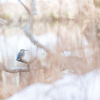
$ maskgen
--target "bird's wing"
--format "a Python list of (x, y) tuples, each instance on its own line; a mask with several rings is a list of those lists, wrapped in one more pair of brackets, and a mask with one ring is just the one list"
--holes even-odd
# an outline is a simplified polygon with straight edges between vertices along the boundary
[(17, 60), (23, 57), (24, 55), (24, 54), (19, 52), (16, 59)]

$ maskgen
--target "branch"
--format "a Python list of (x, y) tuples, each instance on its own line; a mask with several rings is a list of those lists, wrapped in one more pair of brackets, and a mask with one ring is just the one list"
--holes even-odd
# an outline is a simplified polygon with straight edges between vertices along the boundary
[(29, 14), (30, 16), (30, 12), (29, 9), (25, 6), (21, 0), (18, 1), (23, 5), (23, 6)]
[(0, 69), (10, 73), (14, 73), (23, 72), (29, 72), (30, 70), (30, 66), (32, 62), (33, 64), (34, 59), (28, 62), (24, 60), (20, 59), (22, 60), (19, 60), (19, 61), (27, 64), (27, 67), (21, 67), (13, 68), (9, 68), (5, 67), (1, 62), (0, 65)]
[(36, 9), (36, 5), (35, 0), (33, 0), (33, 14), (36, 15), (37, 13)]
[(5, 67), (1, 62), (0, 64), (1, 70), (3, 70), (10, 73), (25, 72), (28, 72), (29, 70), (29, 68), (27, 67), (23, 67), (13, 68), (9, 68)]
[(17, 60), (17, 61), (28, 64), (30, 62), (25, 61), (27, 60), (19, 59), (21, 60)]
[(39, 47), (50, 53), (50, 50), (46, 48), (46, 47), (42, 45), (37, 41), (35, 39), (32, 35), (31, 33), (31, 29), (33, 25), (32, 26), (33, 20), (33, 15), (30, 11), (23, 3), (21, 0), (19, 0), (19, 1), (26, 10), (27, 11), (29, 15), (29, 19), (26, 25), (23, 29), (26, 34), (29, 38), (32, 43), (35, 44)]

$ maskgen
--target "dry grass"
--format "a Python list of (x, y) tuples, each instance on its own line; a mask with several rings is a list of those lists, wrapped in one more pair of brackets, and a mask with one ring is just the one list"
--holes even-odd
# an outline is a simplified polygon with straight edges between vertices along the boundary
[[(62, 77), (59, 73), (61, 73), (65, 70), (69, 70), (69, 73), (74, 73), (78, 75), (81, 75), (93, 70), (96, 69), (98, 70), (100, 66), (99, 59), (100, 61), (99, 42), (100, 44), (99, 35), (99, 27), (98, 20), (100, 19), (99, 16), (98, 9), (93, 5), (92, 0), (89, 2), (85, 0), (83, 2), (79, 0), (76, 3), (77, 5), (75, 14), (72, 17), (65, 6), (69, 4), (63, 0), (63, 2), (58, 2), (58, 0), (54, 3), (49, 1), (48, 2), (41, 0), (37, 2), (39, 14), (38, 15), (34, 17), (33, 32), (35, 34), (39, 35), (45, 33), (52, 32), (58, 36), (60, 36), (60, 44), (58, 43), (54, 54), (48, 54), (46, 58), (41, 60), (40, 59), (36, 59), (33, 63), (31, 67), (31, 71), (26, 73), (27, 72), (19, 73), (19, 83), (20, 83), (18, 87), (13, 84), (9, 82), (5, 84), (1, 81), (0, 90), (0, 99), (4, 99), (7, 98), (16, 92), (22, 89), (28, 85), (38, 82), (51, 83), (58, 79)], [(60, 55), (61, 52), (64, 52), (64, 50), (72, 52), (72, 56), (68, 57), (67, 58)], [(45, 62), (45, 67), (41, 67), (43, 62), (44, 64)], [(25, 18), (25, 22), (26, 20), (28, 18)], [(87, 40), (87, 44), (85, 43)]]

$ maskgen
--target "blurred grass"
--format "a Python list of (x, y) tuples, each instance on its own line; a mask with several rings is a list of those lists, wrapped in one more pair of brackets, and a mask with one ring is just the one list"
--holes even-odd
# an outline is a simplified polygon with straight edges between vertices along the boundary
[(100, 0), (94, 0), (94, 3), (96, 7), (100, 7)]
[[(36, 60), (32, 66), (32, 72), (30, 73), (19, 73), (20, 82), (19, 87), (13, 85), (8, 87), (1, 82), (1, 95), (4, 96), (0, 98), (6, 98), (10, 96), (16, 92), (30, 84), (39, 82), (50, 83), (51, 83), (58, 79), (62, 77), (58, 74), (61, 73), (62, 75), (62, 71), (69, 70), (70, 73), (73, 73), (78, 75), (82, 75), (88, 73), (88, 72), (93, 70), (97, 70), (100, 68), (99, 57), (99, 44), (100, 40), (99, 37), (100, 31), (99, 33), (100, 28), (98, 23), (100, 18), (100, 13), (98, 13), (99, 0), (94, 0), (94, 4), (90, 3), (83, 3), (86, 1), (81, 1), (77, 0), (79, 4), (78, 3), (78, 8), (76, 5), (75, 7), (75, 11), (72, 9), (66, 7), (71, 6), (73, 7), (73, 3), (70, 5), (65, 1), (62, 2), (62, 6), (57, 0), (55, 1), (56, 2), (39, 0), (38, 2), (37, 0), (37, 15), (33, 16), (34, 20), (33, 27), (33, 34), (40, 35), (45, 33), (52, 32), (52, 33), (60, 36), (61, 42), (62, 45), (56, 47), (56, 53), (53, 55), (48, 54), (47, 58), (40, 60), (42, 61)], [(24, 26), (26, 23), (28, 19), (28, 15), (24, 8), (19, 4), (14, 4), (9, 3), (2, 5), (2, 9), (1, 12), (3, 13), (2, 18), (7, 21), (6, 26), (6, 28), (2, 30), (1, 34), (3, 34), (7, 36), (10, 36), (14, 34), (20, 34), (17, 29)], [(60, 52), (64, 52), (64, 50), (72, 52), (72, 56), (67, 58), (60, 56)], [(45, 66), (49, 68), (41, 68), (42, 63), (45, 63)], [(14, 88), (9, 93), (9, 88)], [(34, 66), (38, 66), (35, 70), (35, 73), (34, 70)], [(33, 71), (34, 73), (34, 77), (32, 75)], [(28, 3), (27, 6), (29, 7)], [(87, 42), (87, 43), (84, 42), (88, 41)]]

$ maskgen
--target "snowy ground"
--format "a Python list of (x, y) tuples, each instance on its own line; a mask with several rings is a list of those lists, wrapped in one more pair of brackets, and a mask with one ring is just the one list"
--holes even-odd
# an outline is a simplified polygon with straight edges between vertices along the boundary
[(33, 84), (27, 87), (23, 90), (22, 91), (17, 93), (8, 99), (5, 100), (100, 100), (100, 71), (93, 71), (83, 76), (79, 76), (72, 74), (66, 74), (62, 79), (58, 80), (55, 82), (51, 84), (47, 84), (39, 83)]

